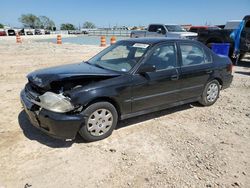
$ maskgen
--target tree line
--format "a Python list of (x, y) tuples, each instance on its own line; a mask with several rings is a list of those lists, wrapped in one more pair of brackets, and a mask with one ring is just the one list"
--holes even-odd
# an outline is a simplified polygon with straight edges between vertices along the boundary
[[(22, 14), (18, 20), (22, 23), (24, 27), (28, 27), (34, 29), (41, 29), (52, 30), (56, 30), (56, 29), (54, 21), (46, 16), (37, 16), (33, 14)], [(68, 23), (64, 23), (60, 25), (60, 29), (63, 30), (75, 30), (78, 28), (73, 25), (74, 24)], [(87, 21), (83, 24), (83, 28), (88, 28), (88, 29), (97, 27), (91, 22)], [(0, 27), (1, 29), (1, 24)]]

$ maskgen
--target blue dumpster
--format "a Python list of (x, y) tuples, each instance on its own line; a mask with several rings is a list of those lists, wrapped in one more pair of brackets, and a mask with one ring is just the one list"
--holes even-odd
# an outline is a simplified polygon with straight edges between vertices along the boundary
[(212, 51), (219, 55), (221, 55), (228, 56), (229, 54), (230, 47), (230, 43), (212, 43), (211, 47)]

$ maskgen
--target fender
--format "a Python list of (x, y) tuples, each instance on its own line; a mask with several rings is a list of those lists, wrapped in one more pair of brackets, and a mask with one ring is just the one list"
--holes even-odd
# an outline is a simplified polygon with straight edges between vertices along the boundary
[(123, 113), (127, 113), (131, 112), (131, 87), (132, 83), (131, 80), (131, 76), (130, 74), (126, 74), (121, 76), (120, 76), (91, 84), (88, 85), (84, 87), (78, 88), (72, 90), (67, 92), (67, 94), (71, 99), (72, 103), (75, 105), (79, 105), (85, 107), (90, 103), (95, 100), (106, 98), (108, 98), (115, 102), (119, 107), (119, 108)]

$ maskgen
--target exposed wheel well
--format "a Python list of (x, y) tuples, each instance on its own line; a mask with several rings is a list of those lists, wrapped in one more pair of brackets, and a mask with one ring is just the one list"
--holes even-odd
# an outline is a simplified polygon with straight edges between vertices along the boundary
[(221, 79), (219, 78), (213, 78), (218, 81), (222, 88), (223, 84), (223, 83)]
[(116, 109), (118, 114), (118, 117), (120, 117), (121, 113), (120, 107), (118, 103), (113, 99), (108, 97), (98, 97), (100, 98), (96, 98), (90, 101), (86, 106), (86, 107), (89, 106), (94, 103), (99, 102), (108, 102), (112, 104)]

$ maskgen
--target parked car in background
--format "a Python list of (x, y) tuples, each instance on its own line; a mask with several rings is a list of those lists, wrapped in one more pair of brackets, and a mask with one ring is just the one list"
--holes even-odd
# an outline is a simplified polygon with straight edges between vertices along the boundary
[(76, 34), (81, 34), (83, 33), (79, 30), (70, 30), (69, 29), (68, 34), (73, 34), (78, 35)]
[[(225, 26), (224, 29), (210, 30), (200, 31), (198, 36), (198, 40), (203, 43), (210, 47), (212, 43), (229, 43), (231, 44), (230, 51), (230, 56), (232, 55), (234, 47), (234, 42), (230, 37), (230, 35), (234, 29), (238, 27), (238, 26), (242, 20), (237, 20), (239, 21), (228, 21)], [(248, 52), (250, 52), (250, 14), (249, 16), (245, 16), (243, 20), (245, 20), (245, 25), (241, 35), (240, 44), (240, 51), (241, 55), (243, 55)]]
[(33, 32), (31, 31), (26, 31), (26, 35), (33, 35)]
[(199, 33), (200, 31), (211, 30), (219, 30), (220, 28), (216, 26), (191, 26), (189, 30), (191, 32)]
[(28, 116), (32, 124), (38, 128), (51, 136), (63, 139), (74, 139), (78, 132), (86, 141), (94, 141), (106, 138), (112, 133), (118, 121), (128, 118), (191, 102), (198, 101), (205, 106), (209, 106), (215, 103), (219, 96), (220, 90), (229, 87), (232, 81), (232, 64), (230, 58), (223, 56), (218, 56), (203, 44), (197, 41), (189, 40), (158, 38), (142, 38), (136, 39), (122, 40), (108, 47), (86, 62), (75, 64), (61, 66), (39, 70), (31, 73), (27, 76), (28, 82), (21, 94), (21, 101)]
[(0, 29), (0, 36), (7, 36), (6, 31), (4, 29)]
[(21, 35), (25, 35), (25, 33), (24, 29), (22, 29), (18, 31), (18, 34)]
[(15, 30), (13, 29), (9, 29), (7, 30), (8, 36), (15, 36), (16, 34)]
[(48, 30), (46, 30), (44, 31), (45, 35), (49, 35), (50, 33), (50, 31)]
[(81, 29), (81, 33), (84, 34), (89, 34), (89, 29)]
[(172, 24), (150, 24), (147, 30), (131, 31), (130, 37), (132, 38), (151, 37), (163, 37), (172, 38), (191, 39), (197, 39), (197, 33), (189, 32), (188, 32), (183, 28), (179, 25)]
[(41, 30), (39, 29), (35, 29), (34, 33), (35, 31), (35, 35), (42, 35), (43, 34)]

